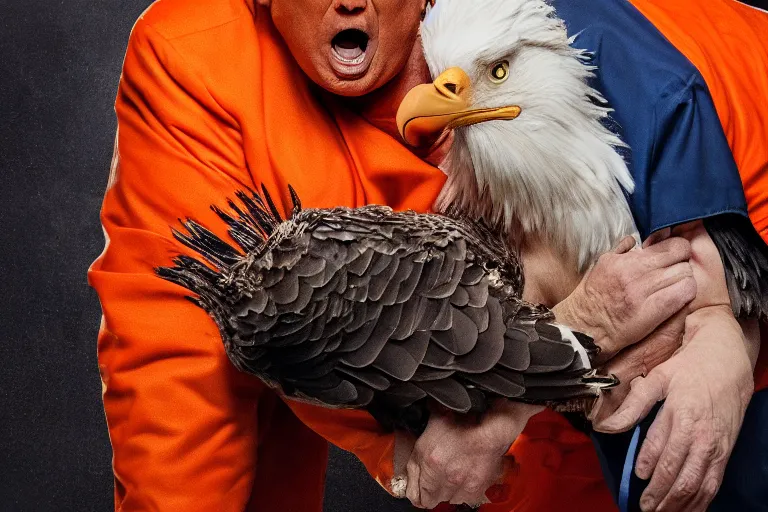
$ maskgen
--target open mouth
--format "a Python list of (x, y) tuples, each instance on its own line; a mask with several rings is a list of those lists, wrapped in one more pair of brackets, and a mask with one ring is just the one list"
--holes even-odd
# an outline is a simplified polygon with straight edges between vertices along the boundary
[(336, 74), (341, 78), (351, 79), (361, 77), (367, 70), (371, 60), (367, 58), (370, 37), (364, 32), (357, 29), (347, 29), (338, 33), (331, 42), (331, 64)]

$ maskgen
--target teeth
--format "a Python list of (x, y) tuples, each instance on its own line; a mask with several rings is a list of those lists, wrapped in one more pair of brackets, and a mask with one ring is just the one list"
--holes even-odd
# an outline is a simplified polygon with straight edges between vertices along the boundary
[(352, 59), (346, 58), (339, 53), (335, 48), (334, 53), (338, 60), (346, 64), (352, 65), (356, 65), (362, 63), (365, 58), (365, 52), (363, 52), (358, 56)]

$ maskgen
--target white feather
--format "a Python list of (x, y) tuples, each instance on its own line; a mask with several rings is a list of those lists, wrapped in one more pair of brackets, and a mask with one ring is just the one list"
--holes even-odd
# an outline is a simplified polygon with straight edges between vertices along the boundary
[[(442, 210), (454, 204), (524, 237), (536, 236), (547, 240), (583, 270), (624, 236), (635, 234), (636, 230), (622, 187), (630, 194), (635, 186), (626, 164), (616, 149), (624, 146), (621, 140), (602, 124), (610, 112), (603, 97), (587, 83), (594, 68), (588, 65), (584, 51), (572, 47), (563, 22), (555, 16), (554, 8), (542, 0), (438, 0), (421, 25), (426, 59), (433, 77), (454, 66), (461, 67), (472, 79), (472, 108), (519, 105), (523, 111), (517, 119), (486, 122), (456, 130), (452, 147), (442, 167), (449, 177), (436, 205)], [(502, 59), (509, 62), (509, 79), (499, 85), (490, 80), (489, 69)]]
[(575, 352), (578, 353), (583, 367), (588, 369), (592, 368), (588, 355), (584, 347), (575, 336), (570, 328), (559, 325), (555, 325), (559, 329), (564, 340), (570, 342)]

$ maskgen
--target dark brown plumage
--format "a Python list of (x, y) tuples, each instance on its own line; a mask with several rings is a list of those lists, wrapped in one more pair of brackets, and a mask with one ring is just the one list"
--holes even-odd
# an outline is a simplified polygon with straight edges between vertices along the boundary
[(737, 318), (757, 317), (764, 322), (768, 321), (768, 247), (756, 231), (749, 218), (734, 214), (724, 214), (704, 219), (704, 226), (718, 250), (724, 267), (726, 281), (733, 311)]
[(185, 255), (174, 259), (175, 266), (156, 269), (160, 276), (185, 287), (197, 295), (189, 298), (208, 312), (217, 323), (229, 358), (238, 369), (257, 376), (289, 397), (332, 407), (367, 408), (384, 426), (421, 432), (426, 423), (429, 400), (459, 413), (485, 410), (489, 400), (501, 397), (540, 404), (563, 404), (597, 396), (598, 389), (616, 384), (615, 377), (597, 377), (589, 361), (598, 351), (590, 337), (554, 324), (554, 316), (548, 309), (522, 301), (523, 279), (520, 263), (503, 239), (475, 220), (409, 212), (398, 213), (382, 206), (302, 210), (293, 190), (294, 209), (290, 219), (283, 221), (265, 190), (264, 195), (237, 193), (245, 209), (229, 200), (234, 216), (212, 207), (229, 224), (230, 234), (244, 254), (192, 220), (184, 222), (188, 235), (174, 230), (174, 237), (206, 258), (214, 268)]

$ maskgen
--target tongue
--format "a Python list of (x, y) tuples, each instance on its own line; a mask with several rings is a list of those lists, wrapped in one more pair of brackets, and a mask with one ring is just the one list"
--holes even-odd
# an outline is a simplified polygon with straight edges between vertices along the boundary
[(363, 50), (359, 43), (349, 40), (342, 40), (335, 42), (334, 49), (338, 55), (347, 60), (353, 60), (357, 58), (363, 54)]

